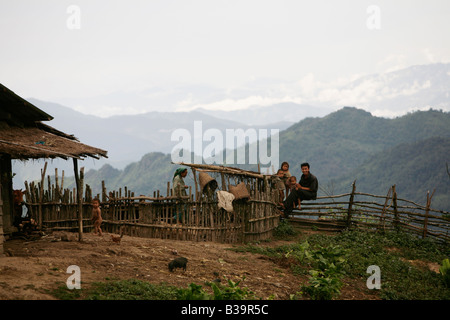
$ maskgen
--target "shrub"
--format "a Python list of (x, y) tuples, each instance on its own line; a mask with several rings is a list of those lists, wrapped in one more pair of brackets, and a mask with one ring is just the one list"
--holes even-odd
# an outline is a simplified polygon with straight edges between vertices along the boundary
[(444, 282), (446, 285), (446, 286), (450, 288), (450, 261), (449, 259), (445, 259), (442, 261), (442, 265), (439, 269), (439, 271), (443, 278)]
[(288, 238), (296, 235), (297, 233), (292, 226), (287, 220), (281, 220), (279, 224), (274, 230), (273, 233), (274, 237), (281, 239), (286, 238)]
[(227, 281), (227, 286), (215, 283), (206, 283), (211, 287), (213, 291), (212, 295), (206, 292), (201, 285), (197, 285), (192, 282), (187, 289), (179, 289), (177, 293), (177, 299), (180, 300), (240, 300), (251, 299), (255, 298), (255, 294), (246, 287), (243, 288), (239, 287), (240, 282), (246, 278), (244, 277), (241, 281), (235, 282), (229, 279)]
[(172, 300), (176, 299), (176, 287), (169, 286), (165, 284), (156, 285), (143, 281), (135, 279), (129, 279), (127, 280), (122, 280), (104, 283), (100, 282), (95, 282), (86, 299), (91, 300)]
[(321, 247), (311, 252), (310, 259), (312, 262), (312, 267), (315, 268), (309, 271), (311, 277), (309, 281), (309, 285), (304, 285), (302, 288), (313, 300), (330, 300), (340, 295), (340, 290), (343, 284), (342, 279), (343, 275), (345, 274), (344, 269), (346, 262), (347, 251), (339, 246), (331, 246), (325, 247)]

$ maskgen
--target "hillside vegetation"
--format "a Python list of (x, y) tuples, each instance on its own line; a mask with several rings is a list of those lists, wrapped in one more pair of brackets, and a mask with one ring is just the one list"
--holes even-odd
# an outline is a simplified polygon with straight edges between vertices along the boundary
[(348, 190), (348, 186), (355, 180), (357, 181), (357, 186), (359, 190), (369, 190), (375, 194), (382, 195), (386, 193), (390, 186), (396, 184), (396, 190), (403, 199), (407, 199), (419, 203), (425, 203), (427, 192), (432, 193), (434, 189), (436, 190), (432, 199), (432, 207), (449, 210), (450, 180), (446, 170), (446, 161), (449, 162), (450, 142), (450, 138), (436, 137), (435, 137), (411, 143), (404, 143), (378, 153), (371, 157), (361, 165), (354, 170), (344, 176), (336, 185), (336, 189), (341, 190)]

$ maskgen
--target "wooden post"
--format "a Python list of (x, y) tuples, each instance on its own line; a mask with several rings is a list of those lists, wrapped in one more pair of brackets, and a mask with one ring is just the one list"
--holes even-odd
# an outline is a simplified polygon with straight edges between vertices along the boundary
[(58, 179), (58, 170), (59, 169), (55, 168), (55, 199), (53, 200), (58, 201), (59, 201), (60, 197), (60, 191)]
[(60, 189), (60, 190), (61, 195), (64, 191), (64, 170), (62, 170), (61, 184)]
[(107, 202), (107, 195), (106, 191), (105, 182), (106, 181), (102, 180), (102, 202)]
[(170, 181), (168, 181), (167, 184), (167, 188), (166, 197), (169, 197), (170, 191)]
[(0, 180), (0, 257), (3, 256), (4, 252), (4, 243), (3, 226), (3, 207), (2, 192), (2, 187), (1, 178)]
[(393, 201), (394, 217), (394, 226), (395, 230), (399, 231), (399, 223), (400, 223), (398, 214), (397, 201), (397, 195), (395, 185), (392, 186), (393, 197)]
[(42, 229), (42, 221), (43, 217), (42, 210), (42, 205), (44, 190), (43, 191), (44, 186), (45, 174), (47, 166), (47, 162), (46, 161), (43, 169), (41, 169), (41, 179), (39, 197), (39, 208), (38, 206), (39, 213), (38, 211), (39, 217), (39, 224), (38, 222), (39, 229)]
[(197, 182), (196, 173), (196, 169), (192, 167), (191, 168), (193, 175), (195, 190), (195, 202), (198, 202), (200, 196), (199, 194)]
[(220, 175), (221, 175), (222, 187), (222, 191), (227, 191), (226, 185), (225, 176), (223, 172), (221, 172)]
[(435, 190), (434, 190), (430, 197), (430, 193), (428, 190), (427, 195), (426, 212), (424, 222), (423, 233), (423, 237), (424, 239), (427, 235), (427, 229), (429, 214), (429, 212), (431, 204), (431, 198), (433, 197)]
[(84, 168), (83, 166), (80, 170), (80, 175), (78, 172), (78, 162), (76, 158), (73, 158), (74, 169), (76, 185), (77, 189), (78, 214), (78, 225), (79, 241), (82, 241), (83, 229), (83, 221), (82, 223), (83, 215), (82, 209), (83, 207), (83, 201), (82, 196), (83, 192)]
[(350, 228), (351, 222), (352, 210), (352, 206), (354, 201), (354, 197), (356, 186), (356, 179), (352, 184), (352, 191), (350, 196), (348, 209), (347, 212), (347, 220), (346, 224), (347, 228)]
[(382, 210), (382, 214), (380, 218), (380, 223), (382, 227), (383, 233), (385, 230), (385, 214), (388, 207), (387, 206), (390, 197), (391, 191), (392, 193), (392, 188), (389, 188), (386, 198), (385, 203)]

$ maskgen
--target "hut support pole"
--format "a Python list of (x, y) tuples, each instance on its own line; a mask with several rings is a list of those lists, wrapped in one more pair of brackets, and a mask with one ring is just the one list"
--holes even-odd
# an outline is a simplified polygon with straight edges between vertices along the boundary
[(80, 175), (78, 172), (78, 160), (75, 158), (73, 158), (74, 169), (76, 185), (77, 189), (78, 214), (78, 223), (79, 231), (78, 229), (79, 237), (79, 241), (82, 241), (83, 231), (83, 221), (82, 223), (83, 215), (83, 211), (82, 213), (83, 205), (83, 200), (82, 196), (83, 192), (84, 168), (83, 166), (80, 171)]
[(3, 256), (4, 250), (4, 243), (3, 226), (3, 207), (2, 192), (2, 187), (1, 178), (0, 180), (0, 257)]
[(38, 220), (39, 218), (39, 224), (38, 222), (39, 229), (42, 229), (42, 221), (43, 219), (42, 206), (44, 191), (44, 183), (46, 170), (47, 166), (47, 162), (46, 161), (43, 169), (41, 169), (41, 181), (39, 193), (39, 210), (38, 214), (39, 214)]

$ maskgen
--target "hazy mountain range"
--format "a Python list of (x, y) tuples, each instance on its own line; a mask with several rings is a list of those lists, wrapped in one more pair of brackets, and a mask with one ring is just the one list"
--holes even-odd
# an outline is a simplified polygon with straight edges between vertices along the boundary
[[(348, 83), (331, 87), (311, 82), (302, 81), (282, 86), (272, 82), (254, 83), (246, 87), (224, 93), (209, 87), (195, 88), (189, 87), (177, 88), (173, 101), (183, 99), (194, 93), (193, 104), (187, 107), (193, 111), (179, 112), (164, 112), (167, 101), (159, 100), (158, 111), (136, 115), (116, 116), (105, 118), (83, 114), (60, 104), (29, 98), (26, 99), (55, 118), (47, 124), (67, 133), (73, 134), (84, 143), (108, 150), (109, 159), (99, 160), (87, 159), (80, 164), (87, 169), (103, 169), (103, 164), (109, 164), (111, 169), (122, 172), (151, 152), (159, 152), (166, 157), (177, 142), (171, 140), (172, 131), (183, 128), (193, 133), (194, 121), (201, 121), (204, 131), (211, 128), (223, 132), (227, 129), (280, 129), (280, 156), (293, 162), (294, 170), (298, 159), (305, 158), (314, 163), (317, 169), (330, 177), (330, 171), (336, 177), (351, 169), (355, 169), (376, 152), (380, 152), (401, 143), (410, 143), (422, 140), (425, 136), (415, 134), (414, 126), (403, 132), (411, 139), (395, 139), (396, 135), (386, 135), (396, 128), (400, 133), (402, 127), (420, 125), (407, 122), (407, 113), (414, 110), (443, 109), (439, 116), (447, 116), (450, 109), (450, 64), (433, 64), (412, 67), (387, 73), (364, 76)], [(23, 181), (37, 179), (44, 161), (15, 162), (13, 169), (16, 174), (14, 184), (23, 187)], [(123, 94), (118, 93), (103, 98), (106, 106), (110, 97), (116, 105), (121, 103), (129, 105), (151, 103), (136, 92)], [(248, 108), (226, 111), (212, 110), (211, 106), (228, 102), (232, 103), (247, 101)], [(47, 173), (52, 173), (52, 166), (64, 170), (67, 176), (73, 175), (71, 162), (60, 160), (52, 160)], [(265, 93), (269, 92), (272, 104), (252, 104), (252, 98)], [(354, 137), (342, 136), (333, 129), (351, 127)], [(293, 97), (302, 97), (288, 103), (285, 98), (277, 100), (282, 92)], [(352, 127), (356, 114), (360, 115), (358, 126)], [(352, 108), (342, 108), (346, 105), (356, 106), (358, 112), (349, 112)], [(360, 136), (366, 137), (366, 141), (355, 141), (351, 139)], [(428, 128), (434, 128), (434, 120), (428, 120)], [(346, 161), (335, 161), (342, 153)], [(390, 120), (396, 120), (396, 126), (389, 126)], [(383, 140), (385, 144), (375, 144), (375, 140)], [(284, 149), (293, 145), (295, 152)], [(312, 135), (319, 140), (307, 140)], [(94, 101), (101, 103), (98, 96)], [(374, 124), (380, 125), (375, 131)], [(148, 90), (156, 92), (158, 88)]]
[(412, 110), (424, 110), (430, 107), (450, 111), (450, 64), (437, 63), (425, 65), (418, 65), (378, 74), (362, 75), (354, 75), (325, 82), (309, 73), (294, 81), (266, 78), (255, 78), (234, 87), (217, 87), (207, 84), (192, 84), (150, 85), (146, 87), (113, 92), (92, 97), (85, 97), (81, 94), (75, 98), (67, 98), (57, 101), (61, 104), (74, 107), (103, 117), (110, 110), (124, 109), (128, 114), (145, 111), (199, 111), (218, 118), (240, 122), (250, 125), (267, 125), (282, 121), (297, 122), (307, 117), (323, 116), (346, 106), (353, 106), (366, 110), (379, 117), (391, 117), (400, 116)]

